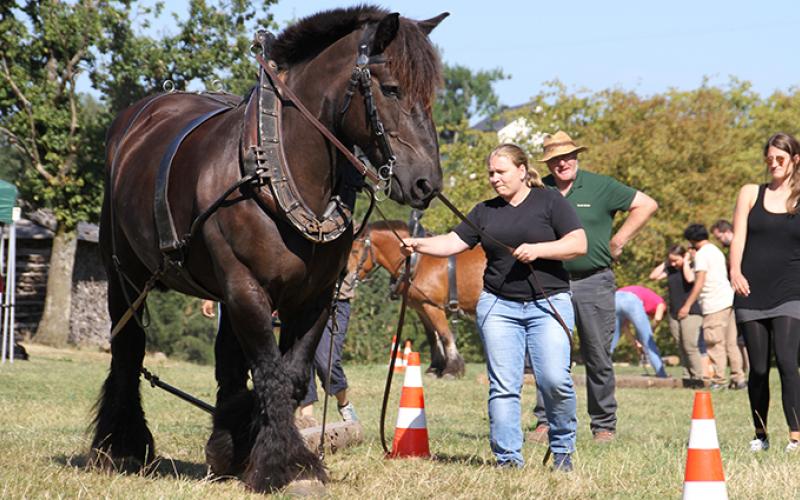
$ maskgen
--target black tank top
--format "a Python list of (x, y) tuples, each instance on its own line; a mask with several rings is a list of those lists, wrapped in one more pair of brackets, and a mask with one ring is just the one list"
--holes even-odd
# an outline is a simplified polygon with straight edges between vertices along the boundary
[(792, 215), (785, 213), (770, 213), (764, 207), (764, 200), (766, 185), (760, 185), (757, 199), (748, 216), (747, 237), (742, 260), (742, 273), (749, 283), (751, 292), (749, 297), (735, 296), (734, 306), (738, 308), (761, 310), (770, 309), (791, 300), (800, 300), (800, 214)]
[[(689, 295), (693, 287), (693, 283), (689, 283), (684, 277), (682, 269), (678, 269), (671, 267), (667, 262), (664, 267), (667, 274), (667, 280), (670, 316), (674, 319), (677, 319), (677, 314)], [(699, 301), (695, 301), (690, 308), (689, 314), (698, 315), (702, 314)]]

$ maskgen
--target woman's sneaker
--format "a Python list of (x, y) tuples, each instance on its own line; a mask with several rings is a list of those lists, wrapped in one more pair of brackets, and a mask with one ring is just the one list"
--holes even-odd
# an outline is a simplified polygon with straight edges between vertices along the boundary
[(749, 446), (751, 452), (756, 452), (765, 451), (769, 449), (769, 442), (768, 438), (760, 438), (756, 437), (754, 440), (750, 441)]
[(785, 452), (790, 453), (794, 453), (799, 451), (800, 449), (800, 442), (799, 442), (795, 440), (790, 440), (785, 449)]
[(344, 422), (353, 422), (358, 421), (358, 418), (352, 402), (349, 402), (343, 406), (337, 406), (339, 414)]

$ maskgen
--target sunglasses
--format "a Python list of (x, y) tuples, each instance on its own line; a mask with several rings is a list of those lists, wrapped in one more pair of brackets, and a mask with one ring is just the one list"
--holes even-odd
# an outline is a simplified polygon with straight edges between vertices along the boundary
[(567, 162), (577, 159), (579, 153), (575, 152), (571, 153), (554, 157), (548, 160), (547, 163), (558, 164), (562, 161)]
[(785, 162), (789, 162), (787, 157), (779, 156), (768, 156), (764, 158), (765, 164), (770, 167), (773, 163), (773, 161), (777, 162), (778, 166), (783, 166)]

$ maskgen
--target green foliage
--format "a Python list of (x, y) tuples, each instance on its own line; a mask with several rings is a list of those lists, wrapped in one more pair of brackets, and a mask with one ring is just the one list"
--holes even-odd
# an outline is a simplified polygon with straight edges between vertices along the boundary
[(486, 117), (494, 115), (499, 110), (499, 99), (493, 88), (494, 82), (511, 77), (499, 69), (474, 71), (463, 65), (451, 65), (443, 63), (443, 87), (439, 90), (433, 109), (433, 116), (438, 128), (441, 141), (446, 143), (456, 140), (460, 131), (475, 117)]
[[(263, 0), (251, 3), (240, 0), (190, 0), (188, 17), (184, 20), (174, 14), (175, 33), (165, 35), (157, 39), (142, 33), (133, 26), (131, 6), (122, 14), (108, 17), (104, 26), (105, 38), (97, 47), (100, 63), (91, 75), (93, 83), (107, 98), (112, 110), (119, 110), (150, 93), (160, 90), (165, 80), (171, 80), (179, 90), (185, 90), (190, 83), (200, 80), (208, 90), (214, 90), (220, 83), (225, 90), (242, 96), (255, 83), (256, 65), (249, 52), (250, 43), (257, 28), (275, 28), (272, 14), (267, 10), (276, 0)], [(161, 14), (163, 3), (158, 1), (154, 7), (139, 6), (137, 17), (144, 16), (142, 28), (148, 27), (151, 19)]]
[(76, 80), (83, 67), (93, 63), (92, 47), (101, 39), (101, 14), (115, 8), (105, 3), (99, 6), (89, 2), (71, 3), (44, 1), (6, 2), (0, 9), (0, 89), (0, 131), (23, 163), (19, 176), (12, 180), (19, 185), (22, 197), (39, 207), (52, 208), (59, 223), (71, 229), (80, 220), (94, 220), (99, 210), (100, 189), (99, 174), (102, 163), (102, 148), (97, 140), (105, 126), (102, 112), (89, 98), (81, 97), (76, 90)]
[(213, 346), (217, 328), (217, 321), (203, 316), (200, 311), (201, 300), (175, 292), (167, 292), (153, 291), (148, 296), (147, 301), (150, 323), (146, 330), (147, 342), (147, 350), (153, 352), (163, 352), (168, 356), (203, 364), (212, 364), (214, 360), (214, 353)]

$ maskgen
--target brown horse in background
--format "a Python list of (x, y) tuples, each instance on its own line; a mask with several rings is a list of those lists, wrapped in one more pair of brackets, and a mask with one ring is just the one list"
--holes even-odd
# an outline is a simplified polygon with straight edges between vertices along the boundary
[[(449, 297), (448, 258), (420, 255), (412, 274), (408, 296), (408, 305), (416, 311), (424, 327), (431, 349), (431, 364), (427, 371), (441, 377), (462, 377), (464, 373), (464, 361), (457, 348), (455, 336), (450, 327), (448, 314), (463, 313), (474, 316), (477, 302), (483, 285), (483, 274), (486, 264), (486, 257), (481, 245), (455, 256), (458, 311), (449, 311)], [(400, 243), (394, 233), (403, 238), (410, 237), (408, 225), (401, 221), (378, 221), (368, 225), (361, 238), (354, 241), (351, 256), (357, 260), (357, 278), (362, 281), (379, 266), (387, 270), (393, 279), (398, 279), (404, 269), (404, 257), (400, 251)], [(402, 283), (396, 292), (403, 293)]]
[[(178, 92), (147, 97), (119, 114), (108, 132), (105, 193), (101, 217), (100, 243), (108, 278), (108, 306), (112, 323), (111, 366), (97, 405), (91, 463), (114, 468), (113, 459), (145, 465), (155, 457), (154, 442), (144, 416), (139, 389), (146, 337), (138, 311), (134, 321), (124, 321), (132, 301), (152, 284), (221, 302), (220, 326), (215, 347), (217, 391), (212, 434), (206, 447), (207, 459), (216, 475), (240, 476), (253, 491), (269, 491), (299, 479), (328, 480), (319, 457), (305, 447), (292, 416), (307, 389), (313, 356), (329, 314), (334, 286), (351, 249), (354, 185), (348, 181), (355, 169), (324, 135), (331, 132), (350, 151), (357, 145), (374, 165), (384, 165), (390, 198), (422, 209), (442, 186), (437, 137), (430, 109), (436, 85), (441, 79), (439, 59), (427, 35), (447, 14), (419, 23), (370, 5), (322, 12), (299, 21), (262, 49), (278, 77), (264, 77), (246, 99), (224, 94)], [(279, 341), (273, 333), (271, 313), (279, 308), (282, 322)], [(298, 100), (286, 101), (287, 92), (272, 90), (279, 78)], [(318, 129), (300, 112), (299, 102), (323, 125)], [(173, 226), (178, 242), (163, 238), (165, 224)], [(297, 207), (306, 211), (302, 228), (291, 215)], [(365, 78), (357, 89), (349, 83), (355, 74)], [(290, 206), (280, 203), (289, 191), (296, 203)]]

